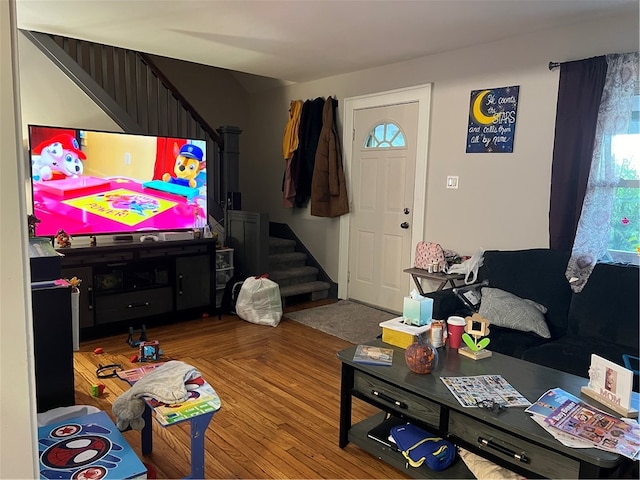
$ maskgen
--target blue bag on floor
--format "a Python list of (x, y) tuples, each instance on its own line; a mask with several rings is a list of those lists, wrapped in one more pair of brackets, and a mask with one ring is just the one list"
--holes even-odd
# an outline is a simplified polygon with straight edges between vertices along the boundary
[(451, 443), (424, 430), (412, 424), (406, 424), (397, 426), (391, 428), (390, 432), (396, 444), (411, 467), (420, 467), (424, 462), (430, 468), (435, 471), (440, 471), (445, 469), (452, 463), (455, 458), (456, 452), (455, 446)]

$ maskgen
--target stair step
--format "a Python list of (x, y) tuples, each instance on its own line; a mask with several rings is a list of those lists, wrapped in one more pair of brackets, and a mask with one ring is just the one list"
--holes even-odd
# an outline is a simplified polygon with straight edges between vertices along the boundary
[(312, 282), (292, 285), (280, 288), (280, 294), (283, 299), (283, 304), (286, 300), (285, 299), (289, 297), (294, 297), (306, 294), (310, 294), (309, 300), (313, 301), (321, 299), (328, 298), (328, 292), (330, 288), (330, 283), (319, 281), (314, 281)]
[(281, 288), (289, 285), (312, 282), (317, 279), (318, 269), (311, 266), (305, 266), (301, 267), (298, 267), (282, 270), (269, 271), (269, 278), (279, 284)]
[(277, 237), (269, 237), (269, 255), (274, 255), (286, 253), (290, 253), (295, 251), (296, 244), (295, 240), (286, 239)]
[(307, 258), (306, 254), (302, 252), (293, 252), (289, 253), (286, 253), (274, 255), (269, 255), (268, 263), (269, 263), (268, 271), (287, 270), (285, 269), (300, 267), (304, 266)]
[(296, 251), (297, 241), (278, 237), (269, 237), (269, 246), (268, 269), (270, 279), (278, 283), (283, 306), (303, 302), (322, 300), (328, 298), (331, 287), (330, 283), (318, 280), (319, 269), (313, 266), (306, 265), (308, 256), (303, 252)]

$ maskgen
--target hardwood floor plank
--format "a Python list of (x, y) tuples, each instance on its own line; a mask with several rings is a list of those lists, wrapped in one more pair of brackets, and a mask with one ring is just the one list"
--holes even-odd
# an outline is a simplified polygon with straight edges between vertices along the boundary
[[(163, 360), (181, 360), (196, 367), (220, 395), (222, 404), (205, 433), (205, 472), (207, 478), (262, 478), (267, 479), (336, 478), (410, 478), (407, 474), (387, 465), (352, 444), (343, 449), (338, 448), (338, 433), (341, 365), (335, 354), (350, 343), (288, 319), (284, 317), (277, 327), (252, 324), (233, 316), (199, 318), (190, 321), (160, 326), (147, 325), (147, 339), (159, 341)], [(121, 363), (123, 369), (139, 367), (141, 363), (132, 363), (129, 358), (139, 352), (126, 343), (128, 331), (118, 335), (82, 342), (79, 351), (74, 352), (76, 403), (93, 405), (105, 411), (113, 418), (111, 407), (116, 398), (129, 388), (127, 383), (117, 378), (96, 379), (96, 369), (99, 364)], [(141, 456), (139, 431), (126, 431), (123, 435), (143, 461), (154, 468), (159, 478), (179, 478), (188, 475), (190, 468), (190, 437), (187, 423), (164, 428), (153, 420), (153, 454)], [(354, 398), (352, 418), (354, 423), (378, 411), (372, 406)], [(106, 392), (100, 397), (91, 397), (91, 384), (104, 383)], [(93, 353), (98, 346), (105, 351), (100, 356)]]

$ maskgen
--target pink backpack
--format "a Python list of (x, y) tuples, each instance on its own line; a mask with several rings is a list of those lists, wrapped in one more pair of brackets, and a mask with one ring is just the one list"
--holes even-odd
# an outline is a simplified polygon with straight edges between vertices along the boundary
[(431, 264), (433, 270), (433, 265), (437, 263), (437, 271), (440, 272), (446, 271), (446, 266), (447, 266), (443, 250), (440, 244), (421, 241), (417, 243), (414, 262), (414, 268), (416, 268), (428, 270)]

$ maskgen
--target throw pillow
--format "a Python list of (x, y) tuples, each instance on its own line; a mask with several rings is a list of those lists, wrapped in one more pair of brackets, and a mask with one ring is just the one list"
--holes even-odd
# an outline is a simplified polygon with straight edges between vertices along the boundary
[(514, 480), (524, 480), (527, 478), (517, 474), (471, 452), (462, 448), (459, 448), (459, 453), (461, 458), (476, 478), (485, 480), (492, 479), (499, 479), (503, 480), (507, 479)]
[(511, 293), (499, 289), (487, 287), (483, 287), (481, 291), (482, 297), (479, 312), (481, 316), (489, 320), (491, 324), (502, 327), (528, 332), (532, 332), (544, 338), (550, 338), (551, 335), (544, 316), (548, 309), (540, 304), (528, 299), (523, 299)]

